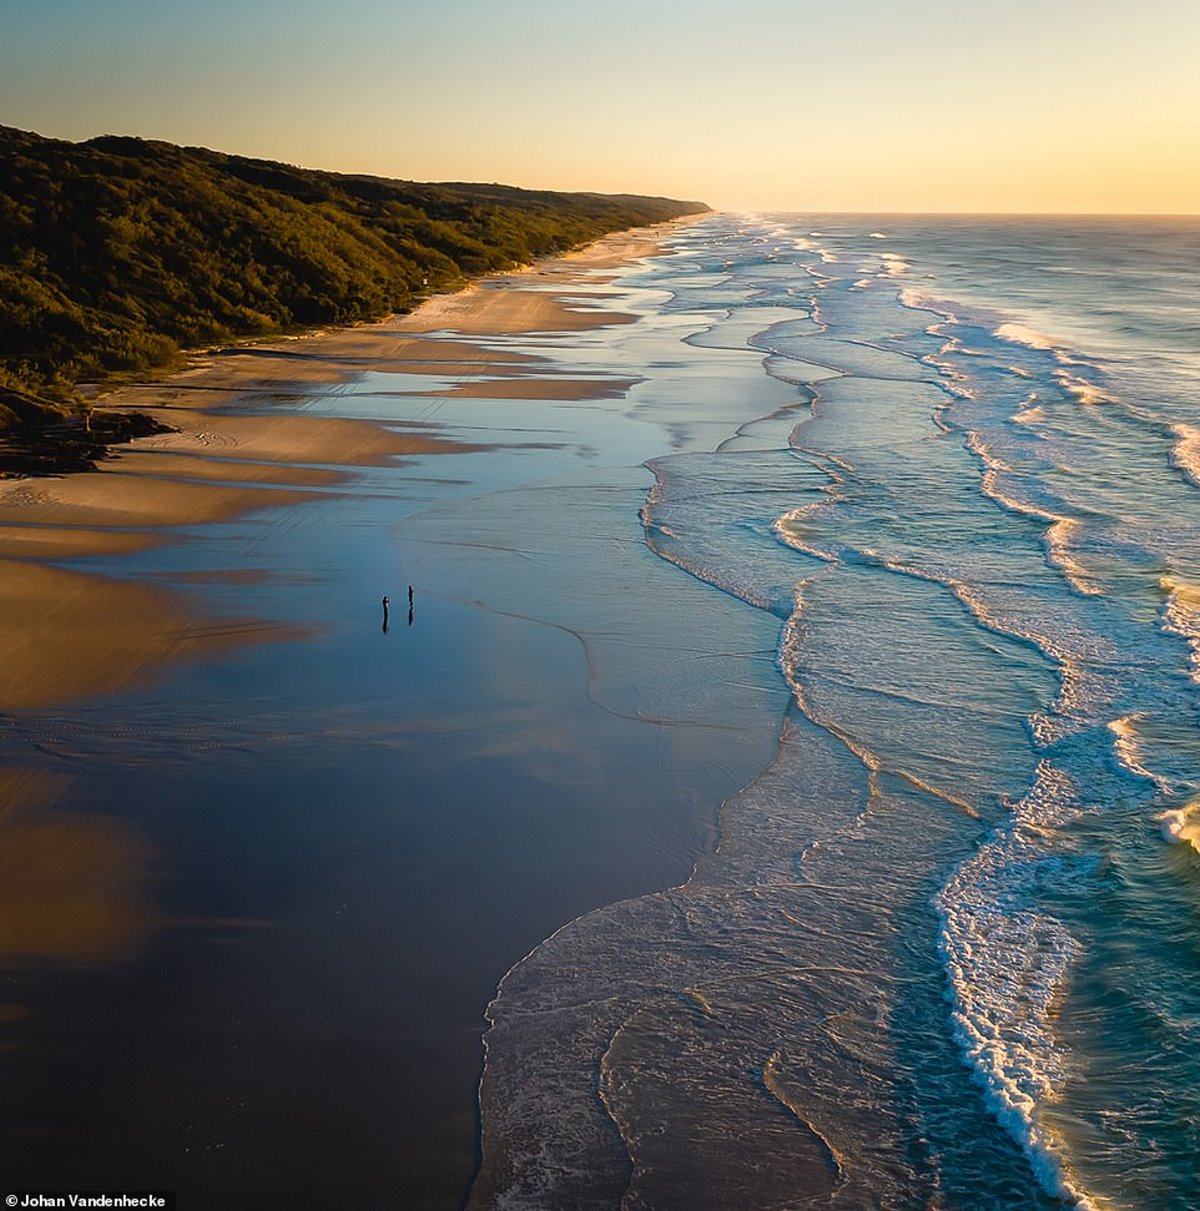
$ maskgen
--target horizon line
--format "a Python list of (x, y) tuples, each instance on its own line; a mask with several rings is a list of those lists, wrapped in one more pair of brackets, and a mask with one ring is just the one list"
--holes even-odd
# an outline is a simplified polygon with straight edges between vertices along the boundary
[(768, 205), (760, 206), (716, 206), (700, 198), (684, 198), (658, 193), (634, 194), (627, 188), (611, 190), (598, 188), (562, 188), (514, 184), (497, 180), (467, 180), (463, 177), (422, 180), (412, 177), (386, 175), (378, 171), (349, 171), (316, 167), (287, 160), (273, 159), (250, 153), (226, 151), (200, 143), (178, 143), (157, 137), (109, 131), (79, 139), (71, 139), (1, 122), (0, 127), (49, 141), (80, 145), (107, 138), (130, 139), (149, 144), (160, 144), (185, 150), (199, 150), (230, 157), (284, 165), (298, 169), (349, 177), (367, 177), (419, 185), (488, 185), (530, 192), (651, 197), (706, 206), (711, 214), (744, 215), (755, 214), (849, 216), (859, 217), (1057, 219), (1200, 219), (1200, 211), (1124, 211), (915, 209), (864, 208), (846, 209)]
[(856, 217), (997, 218), (1129, 219), (1152, 218), (1200, 219), (1200, 211), (1187, 212), (1173, 211), (1044, 211), (1022, 210), (1003, 211), (945, 210), (887, 210), (865, 209), (846, 210), (811, 208), (797, 210), (772, 207), (710, 207), (712, 214), (747, 215), (777, 214), (792, 216), (809, 214), (831, 217), (851, 216)]

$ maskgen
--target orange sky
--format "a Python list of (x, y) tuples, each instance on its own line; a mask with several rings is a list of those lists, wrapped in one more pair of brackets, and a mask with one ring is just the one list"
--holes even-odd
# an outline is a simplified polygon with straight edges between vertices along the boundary
[(1200, 2), (1188, 0), (1040, 0), (989, 4), (944, 0), (612, 0), (600, 7), (531, 0), (455, 0), (436, 6), (404, 0), (346, 0), (338, 5), (301, 0), (163, 7), (148, 0), (45, 0), (7, 15), (0, 80), (0, 122), (74, 140), (100, 133), (132, 133), (333, 169), (428, 180), (498, 180), (531, 187), (663, 193), (730, 209), (1019, 212), (1200, 213), (1200, 77), (1193, 62), (1200, 43)]

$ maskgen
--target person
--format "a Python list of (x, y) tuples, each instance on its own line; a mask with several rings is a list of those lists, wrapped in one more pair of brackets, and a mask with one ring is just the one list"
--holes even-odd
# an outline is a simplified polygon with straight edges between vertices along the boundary
[(408, 624), (410, 627), (413, 623), (414, 613), (414, 592), (412, 584), (408, 585), (408, 600), (409, 604), (408, 615)]
[(389, 597), (385, 594), (382, 599), (383, 617), (382, 629), (384, 633), (388, 633), (389, 623)]

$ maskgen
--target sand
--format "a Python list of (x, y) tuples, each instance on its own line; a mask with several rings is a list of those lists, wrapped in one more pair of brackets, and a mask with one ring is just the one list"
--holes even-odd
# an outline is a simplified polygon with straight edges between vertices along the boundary
[(310, 396), (315, 383), (342, 391), (366, 368), (459, 380), (425, 393), (491, 399), (603, 399), (623, 395), (633, 380), (605, 376), (588, 379), (558, 377), (549, 360), (490, 346), (482, 337), (537, 333), (553, 338), (635, 319), (573, 296), (572, 285), (657, 252), (656, 228), (607, 236), (580, 252), (477, 283), (460, 293), (433, 297), (413, 313), (379, 323), (238, 347), (210, 355), (163, 381), (125, 387), (104, 398), (102, 407), (151, 411), (174, 431), (134, 441), (92, 473), (0, 483), (0, 711), (43, 708), (123, 688), (172, 662), (220, 653), (232, 644), (284, 635), (280, 628), (244, 620), (208, 626), (185, 593), (53, 567), (38, 561), (126, 555), (171, 538), (171, 528), (223, 522), (254, 510), (297, 505), (317, 490), (333, 491), (346, 468), (379, 465), (409, 456), (471, 449), (427, 431), (402, 431), (366, 421), (270, 411)]
[[(157, 916), (145, 891), (148, 875), (147, 850), (130, 824), (112, 817), (90, 816), (53, 809), (71, 780), (34, 771), (0, 768), (0, 970), (15, 963), (52, 961), (91, 964), (119, 962), (138, 950), (156, 923)], [(5, 1005), (0, 1021), (17, 1019), (23, 1013), (20, 1005)]]
[[(231, 459), (263, 463), (328, 464), (346, 466), (382, 465), (405, 455), (462, 452), (470, 447), (423, 433), (399, 432), (365, 421), (301, 415), (216, 415), (176, 409), (166, 417), (179, 431), (136, 440), (118, 464), (118, 469), (129, 474), (144, 470), (143, 453), (154, 450), (199, 455), (215, 461), (213, 473), (228, 474)], [(259, 479), (278, 483), (279, 469), (259, 468)]]
[(31, 562), (0, 561), (0, 711), (28, 710), (49, 707), (70, 699), (117, 690), (140, 681), (148, 670), (167, 662), (202, 655), (211, 655), (254, 639), (283, 638), (289, 634), (287, 627), (230, 618), (219, 625), (207, 624), (193, 615), (182, 598), (155, 586), (100, 577)]
[[(473, 291), (459, 330), (406, 331), (419, 317), (286, 343), (304, 357), (239, 351), (174, 382), (120, 393), (129, 407), (159, 391), (158, 413), (180, 431), (141, 440), (99, 472), (0, 491), (0, 628), (13, 650), (0, 650), (0, 710), (45, 712), (12, 720), (8, 763), (85, 772), (56, 803), (39, 789), (0, 840), (18, 867), (12, 932), (0, 934), (16, 975), (3, 1013), (26, 1014), (0, 1038), (13, 1051), (0, 1168), (34, 1178), (97, 1183), (139, 1164), (140, 1180), (189, 1193), (203, 1205), (337, 1198), (331, 1188), (347, 1171), (372, 1206), (403, 1190), (411, 1207), (460, 1206), (474, 1168), (482, 1011), (507, 966), (580, 911), (683, 880), (712, 829), (712, 805), (762, 766), (774, 742), (774, 718), (764, 710), (762, 733), (709, 731), (692, 695), (660, 726), (610, 703), (614, 685), (653, 683), (661, 650), (640, 640), (654, 593), (621, 592), (598, 638), (613, 651), (630, 646), (613, 679), (600, 682), (581, 635), (481, 602), (510, 575), (540, 586), (557, 548), (526, 529), (523, 505), (500, 534), (502, 565), (477, 564), (474, 543), (498, 538), (468, 504), (479, 489), (484, 515), (506, 503), (487, 487), (524, 463), (537, 478), (570, 467), (591, 483), (587, 452), (521, 452), (521, 426), (577, 411), (580, 435), (624, 412), (618, 407), (521, 408), (520, 397), (584, 400), (622, 394), (632, 379), (592, 372), (598, 341), (536, 327), (522, 357), (508, 350), (498, 316), (537, 318), (571, 310), (590, 261), (572, 257)], [(741, 630), (744, 610), (647, 555), (636, 532), (637, 491), (620, 476), (599, 510), (615, 524), (588, 534), (599, 553), (558, 565), (567, 584), (586, 593), (591, 569), (618, 570), (640, 587), (645, 569), (716, 611), (710, 633), (699, 609), (681, 608), (679, 662), (697, 666), (697, 650), (761, 652), (769, 673), (774, 619)], [(329, 422), (292, 402), (350, 390), (368, 364), (446, 378), (398, 385), (490, 399), (475, 410), (445, 406), (461, 433), (495, 432), (496, 452), (437, 464), (436, 450), (459, 450), (431, 427)], [(254, 619), (210, 621), (196, 607), (253, 598), (259, 611), (329, 625), (329, 639), (185, 671), (162, 692), (95, 700), (63, 711), (60, 702), (136, 687), (183, 662), (206, 663), (237, 645), (287, 634)], [(409, 514), (392, 526), (391, 511), (459, 498), (466, 508), (422, 544)], [(121, 544), (168, 543), (202, 511), (209, 521), (191, 549), (120, 559)], [(353, 467), (421, 457), (410, 475), (350, 475)], [(466, 592), (448, 597), (430, 569), (458, 562)], [(225, 520), (262, 507), (283, 509), (255, 525), (225, 529)], [(402, 601), (408, 580), (416, 581), (416, 623), (410, 630)], [(395, 602), (390, 635), (380, 634), (379, 593)], [(125, 579), (92, 574), (88, 551)], [(325, 563), (346, 525), (350, 550)], [(262, 530), (261, 546), (246, 550), (244, 531)], [(503, 300), (512, 291), (535, 296), (518, 307)], [(567, 537), (587, 528), (572, 508)]]
[(469, 287), (458, 294), (439, 296), (423, 305), (405, 324), (405, 331), (426, 332), (449, 330), (468, 335), (526, 334), (586, 331), (600, 327), (634, 322), (636, 317), (625, 313), (603, 311), (582, 303), (575, 304), (557, 295), (521, 287), (531, 278), (502, 278)]
[(113, 529), (70, 528), (66, 526), (5, 524), (0, 527), (0, 559), (45, 559), (68, 558), (84, 552), (94, 555), (120, 555), (142, 550), (160, 540), (153, 533)]

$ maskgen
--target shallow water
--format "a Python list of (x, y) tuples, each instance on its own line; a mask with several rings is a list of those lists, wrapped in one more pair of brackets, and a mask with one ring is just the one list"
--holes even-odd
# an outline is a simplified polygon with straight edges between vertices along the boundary
[[(127, 937), (100, 955), (6, 957), (1, 1163), (22, 1180), (156, 1183), (233, 1207), (284, 1195), (291, 1206), (325, 1205), (352, 1172), (363, 1205), (553, 1207), (1190, 1207), (1198, 1200), (1197, 958), (1200, 626), (1200, 339), (1196, 223), (718, 216), (672, 235), (668, 254), (596, 289), (639, 323), (567, 336), (495, 339), (565, 375), (640, 378), (624, 398), (561, 402), (409, 395), (447, 385), (376, 372), (290, 401), (305, 411), (420, 425), (484, 447), (361, 472), (310, 502), (184, 533), (174, 546), (86, 567), (187, 585), (215, 616), (302, 623), (307, 639), (244, 650), (137, 692), (0, 721), (11, 766), (78, 775), (46, 820), (102, 822), (127, 875), (118, 885)], [(488, 1000), (478, 1177), (474, 1100)], [(256, 577), (197, 582), (194, 573), (233, 568)], [(380, 593), (393, 600), (389, 633), (380, 631)]]
[[(673, 564), (780, 619), (779, 666), (793, 697), (775, 763), (725, 806), (721, 844), (682, 888), (595, 913), (561, 931), (506, 977), (493, 1008), (484, 1096), (484, 1164), (476, 1205), (609, 1205), (620, 1187), (627, 1206), (789, 1206), (824, 1173), (818, 1206), (1026, 1207), (1050, 1200), (1096, 1207), (1189, 1207), (1197, 1200), (1195, 917), (1200, 868), (1189, 838), (1197, 791), (1196, 558), (1200, 552), (1193, 435), (1200, 410), (1196, 224), (808, 218), (717, 219), (687, 232), (645, 280), (674, 291), (668, 312), (710, 312), (690, 347), (761, 350), (765, 377), (795, 385), (805, 408), (777, 406), (710, 449), (659, 458), (644, 518), (649, 546)], [(611, 1189), (587, 1196), (595, 1169), (612, 1172)]]
[[(130, 558), (77, 560), (87, 570), (180, 588), (223, 630), (256, 618), (300, 625), (294, 642), (249, 646), (200, 666), (163, 672), (149, 688), (2, 719), (6, 767), (65, 775), (58, 800), (5, 835), (4, 852), (21, 860), (39, 837), (70, 846), (46, 862), (41, 894), (65, 914), (112, 921), (107, 933), (83, 929), (73, 947), (37, 936), (1, 955), (4, 1093), (0, 1100), (0, 1172), (15, 1185), (161, 1186), (203, 1205), (326, 1207), (351, 1185), (361, 1205), (459, 1206), (476, 1169), (483, 1012), (505, 970), (565, 921), (593, 908), (682, 880), (713, 838), (719, 804), (768, 761), (787, 692), (774, 671), (774, 623), (661, 562), (643, 544), (637, 513), (654, 478), (640, 463), (664, 449), (698, 443), (748, 413), (714, 379), (710, 407), (639, 412), (624, 401), (471, 400), (398, 394), (424, 386), (407, 376), (365, 372), (350, 384), (296, 393), (286, 407), (428, 427), (484, 447), (357, 472), (309, 502), (179, 532), (174, 543)], [(663, 295), (630, 284), (628, 303), (645, 311), (648, 332), (614, 355), (610, 333), (500, 340), (584, 374), (658, 355), (692, 327), (654, 312)], [(79, 895), (71, 853), (95, 850), (98, 885)], [(388, 632), (381, 630), (382, 593), (392, 598)], [(662, 376), (681, 400), (696, 392)]]

